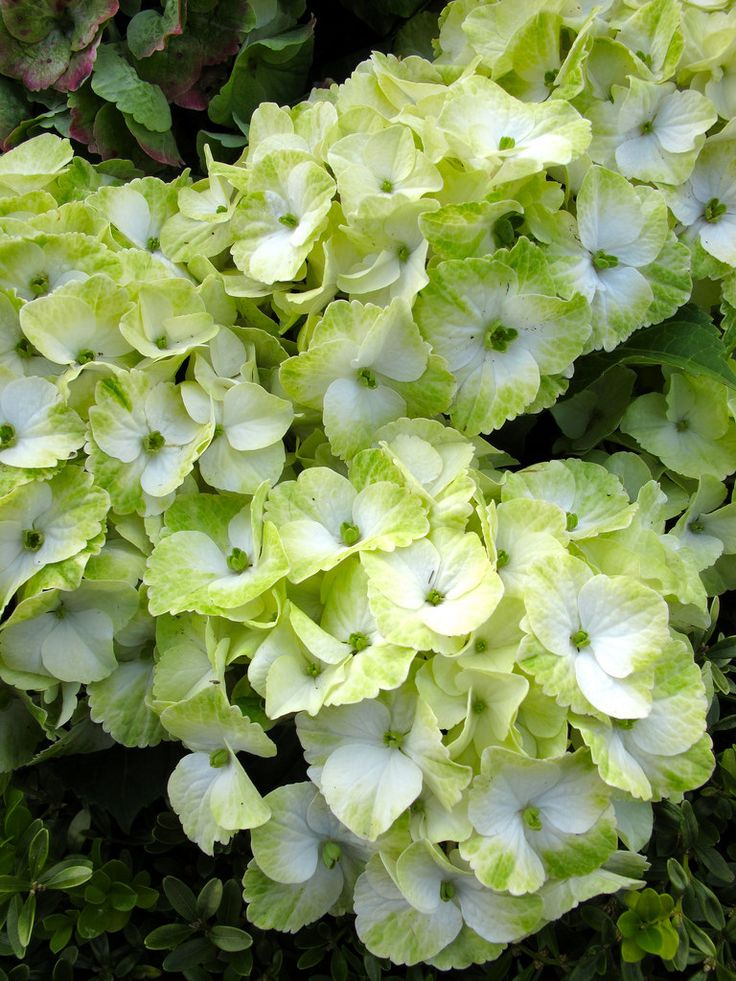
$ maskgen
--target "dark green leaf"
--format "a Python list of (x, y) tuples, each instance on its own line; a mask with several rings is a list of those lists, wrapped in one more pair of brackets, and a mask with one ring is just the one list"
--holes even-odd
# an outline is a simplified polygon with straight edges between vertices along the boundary
[(707, 957), (715, 958), (716, 954), (716, 949), (714, 944), (708, 934), (688, 918), (683, 916), (683, 921), (689, 937), (692, 944)]
[(209, 919), (215, 915), (220, 905), (223, 894), (223, 886), (221, 880), (214, 878), (208, 881), (202, 888), (197, 897), (196, 902), (197, 912), (200, 918), (205, 920)]
[(155, 929), (146, 936), (144, 941), (145, 945), (148, 949), (156, 950), (171, 949), (182, 943), (191, 937), (192, 931), (189, 926), (182, 924), (167, 924)]
[(163, 965), (165, 971), (174, 972), (180, 971), (200, 964), (212, 954), (213, 948), (209, 941), (203, 938), (195, 938), (180, 945), (165, 958)]
[(163, 881), (163, 889), (167, 899), (175, 911), (187, 922), (194, 922), (197, 918), (197, 909), (195, 896), (191, 889), (176, 877), (166, 876)]
[(169, 37), (181, 33), (183, 26), (183, 0), (165, 0), (163, 14), (159, 13), (155, 10), (147, 9), (140, 12), (133, 17), (128, 26), (127, 35), (127, 44), (134, 57), (139, 59), (150, 57), (154, 52), (163, 50)]

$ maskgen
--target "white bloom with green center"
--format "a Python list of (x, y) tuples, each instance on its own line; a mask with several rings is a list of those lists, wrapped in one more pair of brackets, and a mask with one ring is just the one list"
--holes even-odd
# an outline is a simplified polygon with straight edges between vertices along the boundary
[(318, 571), (330, 569), (351, 554), (373, 550), (392, 551), (424, 536), (429, 529), (423, 502), (395, 484), (385, 481), (369, 484), (359, 492), (348, 479), (325, 467), (312, 467), (302, 472), (296, 481), (283, 482), (270, 492), (266, 513), (278, 528), (289, 562), (289, 579), (294, 582), (301, 582)]
[(705, 133), (717, 119), (717, 112), (709, 100), (695, 90), (679, 91), (673, 82), (658, 83), (645, 81), (631, 74), (628, 89), (614, 84), (612, 91), (612, 102), (597, 102), (587, 110), (593, 124), (593, 139), (589, 152), (594, 161), (609, 166), (614, 165), (625, 178), (679, 185), (690, 176), (699, 152), (705, 141)]
[(592, 872), (603, 863), (616, 848), (616, 827), (609, 789), (591, 764), (587, 751), (580, 751), (549, 760), (534, 760), (503, 749), (490, 747), (483, 752), (480, 775), (475, 778), (469, 792), (469, 812), (476, 834), (460, 844), (460, 853), (468, 861), (479, 880), (490, 889), (507, 890), (513, 895), (534, 893), (550, 878), (567, 878)]
[(155, 177), (138, 178), (119, 186), (102, 187), (87, 199), (87, 203), (98, 211), (108, 220), (121, 244), (127, 247), (132, 246), (147, 252), (167, 269), (169, 274), (188, 278), (186, 271), (168, 259), (161, 249), (160, 239), (164, 225), (178, 211), (177, 198), (179, 189), (191, 183), (187, 175), (183, 175), (167, 184)]
[[(567, 294), (582, 293), (591, 305), (593, 329), (590, 345), (609, 350), (651, 319), (648, 314), (655, 299), (654, 283), (650, 281), (648, 267), (660, 256), (670, 237), (666, 203), (662, 194), (652, 188), (632, 186), (626, 178), (613, 171), (593, 165), (585, 174), (577, 196), (577, 231), (569, 214), (559, 211), (548, 228), (539, 233), (550, 241), (551, 268)], [(666, 286), (674, 301), (670, 314), (690, 296), (690, 280), (686, 272), (682, 283), (670, 281)]]
[(569, 371), (575, 358), (581, 354), (590, 334), (590, 311), (582, 295), (566, 301), (556, 295), (542, 251), (524, 239), (510, 253), (499, 251), (491, 258), (444, 261), (430, 271), (430, 285), (423, 291), (416, 305), (415, 315), (419, 328), (433, 350), (444, 358), (457, 383), (457, 393), (450, 412), (453, 425), (467, 435), (491, 432), (529, 407), (538, 395), (544, 377)]
[(352, 704), (367, 698), (376, 698), (380, 691), (398, 688), (405, 681), (416, 653), (413, 648), (400, 646), (387, 641), (381, 633), (369, 605), (367, 577), (358, 556), (354, 555), (341, 563), (324, 582), (326, 597), (318, 625), (299, 612), (292, 619), (292, 624), (301, 641), (313, 655), (326, 662), (340, 664), (342, 678), (336, 672), (327, 689), (324, 705)]
[(179, 762), (170, 777), (167, 788), (172, 807), (179, 816), (186, 834), (208, 854), (212, 855), (215, 842), (227, 843), (236, 831), (261, 825), (270, 818), (270, 809), (263, 800), (237, 758), (236, 753), (244, 752), (263, 757), (276, 756), (276, 747), (258, 724), (250, 721), (237, 707), (229, 705), (223, 688), (211, 688), (169, 708), (162, 713), (161, 720), (168, 732), (193, 751)]
[(65, 404), (62, 394), (56, 385), (40, 377), (28, 376), (10, 380), (5, 385), (0, 379), (0, 463), (13, 467), (26, 468), (54, 467), (58, 462), (73, 457), (78, 449), (84, 444), (86, 427), (75, 411)]
[(574, 711), (588, 711), (582, 705), (589, 705), (599, 712), (621, 719), (646, 717), (651, 709), (654, 664), (663, 657), (670, 641), (667, 605), (659, 594), (632, 577), (597, 575), (583, 562), (568, 554), (548, 557), (530, 570), (525, 595), (527, 614), (522, 624), (529, 636), (522, 646), (521, 657), (525, 671), (531, 672), (546, 694), (554, 696), (561, 705), (571, 705)]
[(433, 162), (444, 156), (459, 158), (469, 167), (486, 170), (495, 184), (505, 183), (535, 173), (555, 164), (568, 164), (585, 151), (590, 141), (590, 124), (568, 102), (554, 100), (543, 103), (525, 103), (515, 98), (490, 79), (477, 75), (461, 79), (450, 86), (433, 130), (431, 144), (425, 148)]
[(564, 514), (567, 534), (572, 541), (597, 537), (604, 533), (628, 527), (636, 512), (636, 506), (632, 505), (619, 479), (598, 464), (569, 458), (540, 463), (516, 472), (507, 472), (501, 488), (501, 499), (503, 503), (516, 499), (528, 499), (546, 501), (557, 506)]
[(557, 505), (546, 501), (514, 498), (497, 505), (493, 501), (487, 508), (492, 547), (495, 552), (496, 568), (504, 586), (504, 596), (524, 596), (526, 574), (535, 561), (547, 556), (559, 555), (565, 551), (569, 536), (566, 525), (566, 516)]
[(376, 440), (398, 469), (413, 492), (427, 501), (429, 508), (428, 515), (431, 527), (435, 528), (441, 525), (464, 526), (471, 509), (469, 502), (475, 490), (475, 483), (468, 470), (474, 455), (474, 446), (470, 441), (453, 429), (435, 420), (425, 419), (401, 419), (383, 426), (376, 434)]
[(280, 381), (286, 391), (296, 402), (322, 411), (325, 431), (335, 452), (345, 458), (372, 444), (376, 430), (382, 425), (406, 415), (433, 415), (446, 409), (451, 397), (452, 381), (441, 360), (430, 355), (429, 347), (422, 339), (405, 301), (396, 298), (387, 308), (353, 302), (338, 301), (331, 304), (314, 330), (308, 350), (284, 362), (280, 371)]
[(149, 609), (154, 616), (167, 612), (175, 614), (186, 610), (221, 616), (226, 609), (229, 617), (239, 620), (241, 607), (246, 620), (248, 611), (259, 612), (263, 605), (260, 599), (288, 570), (288, 563), (276, 529), (272, 522), (263, 520), (262, 511), (267, 485), (263, 484), (249, 504), (243, 506), (242, 498), (234, 495), (185, 494), (179, 496), (166, 513), (166, 531), (149, 557), (145, 580), (149, 587)]
[(647, 718), (618, 721), (573, 715), (571, 721), (589, 747), (603, 780), (637, 798), (648, 800), (680, 795), (701, 785), (709, 778), (714, 766), (710, 737), (706, 733), (706, 713), (708, 704), (700, 670), (693, 660), (692, 650), (682, 638), (676, 637), (667, 648), (666, 657), (657, 668), (651, 710)]
[(384, 307), (399, 296), (411, 304), (416, 296), (429, 280), (425, 269), (428, 252), (428, 243), (421, 229), (421, 218), (437, 209), (438, 203), (433, 199), (397, 202), (392, 208), (373, 197), (363, 200), (361, 212), (349, 225), (343, 225), (325, 244), (326, 263), (334, 278), (334, 286), (350, 297)]
[(415, 200), (442, 188), (442, 179), (437, 169), (416, 146), (410, 128), (399, 126), (390, 126), (375, 133), (355, 133), (345, 137), (332, 144), (327, 156), (328, 161), (336, 177), (342, 206), (347, 218), (360, 214), (365, 199), (369, 198), (374, 206), (382, 206), (387, 215), (401, 200)]
[(698, 479), (705, 474), (722, 480), (736, 469), (736, 425), (729, 410), (727, 388), (708, 379), (678, 372), (670, 372), (665, 394), (653, 392), (640, 396), (631, 402), (620, 423), (621, 430), (634, 437), (644, 450), (659, 457), (665, 466), (685, 476)]
[(316, 163), (310, 155), (298, 151), (284, 150), (270, 153), (258, 161), (249, 173), (248, 190), (242, 197), (232, 218), (232, 228), (236, 239), (231, 251), (236, 266), (248, 276), (259, 282), (267, 284), (295, 279), (304, 261), (326, 226), (328, 214), (335, 191), (335, 184), (325, 168)]
[(723, 554), (733, 554), (736, 550), (736, 502), (731, 502), (722, 506), (728, 492), (725, 486), (712, 476), (705, 475), (700, 478), (697, 490), (693, 495), (687, 508), (669, 533), (669, 537), (677, 539), (678, 547), (688, 550), (692, 554), (699, 571), (708, 568)]
[(422, 699), (404, 689), (351, 705), (324, 708), (315, 719), (300, 713), (296, 719), (297, 730), (309, 767), (308, 774), (317, 785), (334, 815), (356, 835), (373, 841), (390, 827), (399, 816), (419, 795), (425, 782), (446, 808), (454, 807), (471, 778), (471, 770), (452, 762), (433, 713)]
[(61, 562), (78, 554), (102, 530), (110, 500), (104, 490), (94, 485), (91, 475), (70, 464), (51, 479), (19, 486), (0, 500), (0, 608), (4, 609), (15, 590), (47, 565)]
[(188, 280), (171, 278), (151, 283), (143, 283), (137, 291), (135, 305), (121, 318), (120, 331), (129, 344), (144, 356), (152, 360), (187, 354), (196, 346), (200, 346), (213, 339), (219, 329), (200, 292)]
[(336, 819), (312, 783), (300, 783), (279, 787), (264, 798), (271, 811), (271, 820), (250, 832), (254, 859), (244, 878), (245, 896), (248, 902), (248, 920), (262, 929), (276, 929), (292, 932), (321, 917), (331, 910), (351, 909), (352, 890), (356, 879), (373, 850), (371, 846), (354, 835)]
[(345, 678), (345, 665), (348, 653), (334, 638), (326, 637), (324, 643), (314, 642), (314, 635), (322, 633), (310, 618), (291, 602), (287, 601), (277, 624), (266, 636), (253, 655), (248, 670), (248, 679), (253, 689), (265, 698), (265, 712), (272, 719), (303, 710), (314, 717), (320, 711), (330, 690)]
[(440, 528), (433, 535), (390, 553), (365, 552), (360, 557), (369, 579), (369, 603), (382, 633), (389, 640), (398, 645), (455, 654), (463, 645), (463, 638), (486, 621), (497, 605), (503, 593), (503, 584), (491, 565), (483, 545), (474, 533), (460, 534), (455, 530)]
[(118, 286), (106, 275), (96, 274), (83, 281), (72, 281), (60, 287), (48, 296), (40, 297), (20, 310), (20, 323), (25, 336), (44, 357), (59, 365), (80, 366), (99, 361), (122, 364), (133, 349), (121, 333), (120, 321), (133, 305), (128, 291)]
[(736, 140), (714, 141), (707, 142), (703, 148), (688, 181), (680, 186), (664, 189), (667, 202), (678, 221), (684, 228), (683, 240), (687, 242), (698, 241), (705, 251), (718, 260), (732, 266), (736, 265)]
[(476, 762), (487, 745), (502, 745), (508, 737), (521, 703), (529, 691), (529, 682), (522, 676), (501, 670), (494, 670), (480, 664), (475, 667), (459, 658), (448, 658), (436, 656), (422, 666), (415, 676), (418, 691), (431, 707), (441, 728), (448, 731), (447, 744), (453, 758), (461, 762)]
[(190, 416), (199, 424), (206, 424), (213, 414), (215, 425), (212, 441), (198, 460), (200, 474), (209, 485), (217, 489), (252, 495), (264, 480), (274, 486), (281, 475), (285, 460), (285, 452), (282, 440), (293, 420), (294, 412), (291, 403), (270, 393), (256, 382), (240, 381), (217, 390), (211, 385), (210, 394), (197, 382), (184, 382), (179, 388)]
[(56, 234), (36, 234), (33, 239), (21, 238), (7, 238), (0, 243), (0, 287), (10, 290), (15, 290), (18, 296), (27, 301), (32, 301), (53, 291), (67, 282), (85, 279), (96, 273), (103, 273), (118, 281), (122, 272), (119, 258), (99, 240), (80, 233)]
[(112, 640), (127, 624), (138, 609), (138, 596), (134, 588), (120, 582), (98, 582), (84, 581), (78, 590), (68, 592), (49, 590), (25, 600), (18, 605), (0, 633), (0, 675), (9, 683), (21, 688), (46, 689), (59, 681), (90, 683), (111, 675), (117, 664)]
[(21, 330), (19, 315), (20, 311), (25, 305), (25, 301), (11, 292), (0, 289), (0, 371), (2, 375), (17, 376), (31, 375), (48, 377), (57, 374), (60, 369), (43, 357)]
[(178, 488), (212, 437), (215, 422), (211, 419), (204, 424), (197, 423), (187, 413), (179, 387), (169, 382), (157, 382), (151, 374), (135, 369), (128, 373), (119, 372), (99, 382), (96, 388), (96, 402), (89, 408), (90, 432), (88, 440), (88, 465), (99, 483), (109, 491), (115, 509), (122, 513), (143, 509), (146, 498), (163, 498)]

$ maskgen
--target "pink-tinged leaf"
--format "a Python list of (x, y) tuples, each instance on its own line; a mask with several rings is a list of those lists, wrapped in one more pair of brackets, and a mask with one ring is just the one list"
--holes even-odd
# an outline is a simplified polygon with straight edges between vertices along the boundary
[(203, 46), (204, 65), (216, 65), (228, 60), (237, 54), (246, 35), (255, 25), (255, 16), (247, 0), (220, 0), (215, 9), (207, 13), (189, 13), (187, 31), (199, 38)]
[(149, 130), (135, 121), (132, 116), (123, 113), (127, 125), (138, 145), (149, 157), (161, 164), (172, 166), (181, 166), (183, 162), (178, 150), (175, 139), (171, 130), (164, 132), (157, 132)]
[(22, 44), (8, 33), (0, 19), (0, 73), (20, 80), (29, 91), (38, 91), (51, 87), (68, 67), (71, 51), (68, 38), (55, 28), (47, 35), (42, 45)]
[(91, 75), (97, 55), (97, 50), (102, 37), (102, 29), (97, 36), (87, 48), (73, 53), (71, 57), (68, 69), (57, 80), (53, 88), (63, 92), (75, 92), (87, 78)]
[(0, 0), (0, 16), (9, 34), (17, 40), (24, 44), (34, 44), (44, 39), (56, 25), (69, 0), (62, 0), (58, 4), (52, 0)]
[(90, 86), (84, 86), (69, 95), (68, 102), (71, 118), (69, 132), (70, 137), (89, 146), (92, 152), (99, 152), (94, 144), (93, 129), (96, 115), (104, 103), (92, 91)]
[(169, 38), (182, 34), (184, 22), (184, 0), (166, 0), (163, 15), (151, 9), (142, 10), (132, 18), (127, 31), (127, 41), (129, 49), (136, 59), (145, 59), (151, 57), (154, 53), (164, 51), (168, 46)]
[(68, 12), (74, 25), (71, 32), (71, 48), (75, 51), (82, 50), (92, 43), (95, 37), (99, 43), (98, 31), (105, 24), (118, 12), (119, 0), (72, 0)]
[(135, 66), (139, 76), (149, 83), (159, 86), (170, 102), (177, 102), (180, 95), (191, 89), (199, 79), (203, 64), (203, 50), (199, 39), (188, 33), (186, 35), (170, 37), (165, 50), (155, 53), (150, 57), (136, 62)]

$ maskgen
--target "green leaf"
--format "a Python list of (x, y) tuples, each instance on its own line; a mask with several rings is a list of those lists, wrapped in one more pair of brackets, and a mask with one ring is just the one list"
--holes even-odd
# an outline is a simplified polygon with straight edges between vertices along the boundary
[(252, 113), (261, 102), (268, 101), (287, 103), (299, 98), (304, 92), (308, 72), (312, 59), (314, 26), (312, 21), (274, 37), (260, 39), (244, 46), (234, 63), (231, 76), (219, 93), (211, 100), (208, 111), (210, 118), (216, 123), (239, 126), (242, 130), (248, 122)]
[(715, 945), (707, 933), (698, 926), (687, 917), (683, 917), (683, 921), (689, 937), (693, 945), (707, 957), (712, 958), (716, 958), (716, 949)]
[(88, 860), (77, 857), (73, 857), (56, 864), (47, 870), (39, 877), (39, 881), (48, 889), (69, 890), (85, 883), (91, 878), (93, 870)]
[(203, 938), (195, 938), (180, 945), (167, 956), (163, 963), (164, 970), (175, 973), (189, 969), (200, 964), (212, 954), (212, 946), (209, 941)]
[(137, 123), (149, 130), (162, 133), (170, 129), (172, 120), (168, 101), (160, 88), (142, 80), (131, 65), (124, 59), (112, 45), (101, 45), (98, 51), (91, 83), (93, 91), (108, 102), (114, 103), (121, 112), (130, 114)]
[(247, 932), (236, 927), (221, 925), (216, 925), (210, 929), (208, 936), (212, 942), (221, 950), (231, 952), (244, 950), (250, 947), (253, 943), (252, 938)]
[(610, 353), (597, 352), (577, 360), (570, 394), (580, 391), (600, 377), (612, 364), (623, 363), (672, 367), (727, 386), (736, 392), (736, 375), (719, 331), (712, 322), (706, 323), (702, 318), (681, 320), (682, 310), (676, 318), (637, 331)]

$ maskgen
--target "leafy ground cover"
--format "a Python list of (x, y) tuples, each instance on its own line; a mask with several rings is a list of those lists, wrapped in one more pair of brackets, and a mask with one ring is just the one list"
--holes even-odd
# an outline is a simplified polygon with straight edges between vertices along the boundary
[[(301, 970), (322, 976), (656, 977), (675, 972), (733, 977), (733, 779), (732, 588), (736, 582), (735, 425), (736, 141), (728, 78), (734, 12), (663, 1), (589, 9), (454, 0), (440, 15), (431, 57), (374, 52), (345, 79), (288, 108), (242, 94), (234, 73), (215, 99), (247, 133), (247, 149), (228, 162), (203, 145), (203, 179), (139, 177), (129, 160), (90, 163), (52, 132), (37, 135), (0, 156), (0, 768), (5, 782), (0, 908), (11, 976), (244, 976)], [(128, 72), (124, 49), (110, 45), (95, 69)]]

